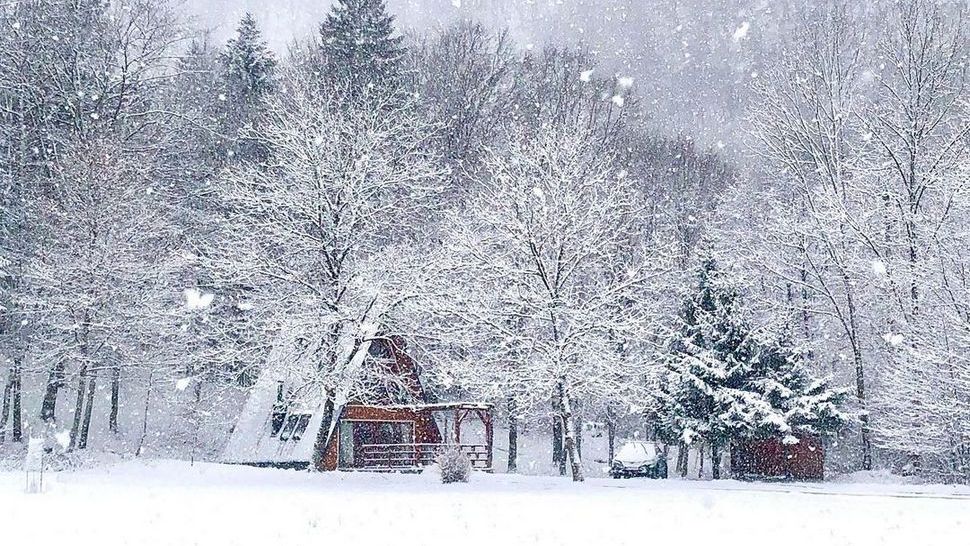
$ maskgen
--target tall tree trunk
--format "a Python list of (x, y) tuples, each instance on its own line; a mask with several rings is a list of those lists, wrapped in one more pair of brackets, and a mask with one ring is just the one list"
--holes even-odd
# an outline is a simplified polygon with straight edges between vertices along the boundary
[(612, 405), (608, 405), (606, 411), (607, 423), (606, 421), (608, 442), (608, 464), (612, 464), (615, 454), (616, 421), (615, 412)]
[(698, 450), (698, 471), (697, 475), (698, 479), (703, 479), (704, 465), (704, 454), (705, 452), (703, 444), (700, 444)]
[(711, 456), (712, 478), (715, 480), (720, 480), (720, 475), (721, 453), (717, 442), (711, 442)]
[(85, 449), (87, 446), (91, 420), (93, 407), (93, 402), (96, 389), (97, 370), (93, 368), (90, 371), (90, 377), (88, 385), (88, 389), (86, 395), (86, 402), (84, 412), (84, 417), (80, 432), (80, 436), (78, 444), (78, 449)]
[(142, 455), (145, 441), (147, 437), (148, 419), (151, 397), (154, 380), (154, 370), (150, 370), (147, 383), (145, 398), (142, 428), (135, 453), (136, 458)]
[(6, 427), (9, 417), (10, 412), (11, 396), (14, 380), (13, 367), (8, 372), (8, 377), (3, 390), (2, 406), (0, 406), (0, 446), (4, 443), (6, 435)]
[(14, 359), (12, 371), (13, 375), (12, 388), (12, 425), (11, 440), (18, 443), (22, 441), (22, 428), (23, 424), (22, 413), (22, 358), (18, 357)]
[(852, 284), (847, 274), (843, 274), (843, 284), (846, 290), (846, 297), (848, 317), (849, 339), (852, 351), (855, 368), (856, 392), (862, 411), (860, 418), (861, 424), (862, 470), (872, 470), (872, 451), (869, 419), (866, 406), (866, 398), (865, 377), (862, 353), (857, 334), (856, 310), (852, 290)]
[(46, 423), (53, 423), (56, 419), (56, 406), (58, 393), (64, 382), (64, 375), (65, 361), (62, 359), (53, 364), (49, 373), (46, 386), (45, 393), (42, 403), (40, 417)]
[(81, 365), (81, 367), (79, 371), (76, 402), (75, 406), (68, 450), (73, 450), (77, 448), (78, 444), (85, 397), (85, 393), (87, 374), (87, 363)]
[(509, 396), (507, 405), (508, 413), (508, 424), (509, 428), (508, 435), (508, 464), (507, 469), (508, 473), (517, 473), (517, 449), (518, 427), (517, 407), (514, 399)]
[(682, 441), (678, 445), (677, 471), (682, 478), (686, 478), (688, 474), (689, 460), (689, 446)]
[(331, 435), (331, 431), (336, 429), (337, 424), (336, 421), (340, 419), (335, 406), (333, 393), (328, 388), (325, 392), (326, 399), (323, 410), (323, 416), (320, 427), (314, 442), (313, 452), (311, 458), (311, 470), (321, 471), (325, 470), (325, 462), (326, 452), (332, 440)]
[(565, 457), (563, 446), (563, 430), (561, 416), (560, 404), (554, 398), (553, 405), (554, 410), (552, 424), (552, 453), (553, 463), (558, 466), (560, 475), (565, 475), (566, 472)]
[(564, 381), (561, 380), (558, 386), (560, 407), (562, 411), (562, 426), (564, 434), (564, 450), (568, 458), (571, 469), (573, 481), (578, 482), (584, 481), (584, 476), (582, 466), (582, 460), (577, 448), (575, 425), (570, 399), (566, 391)]
[(574, 418), (576, 449), (581, 459), (582, 457), (583, 429), (583, 421), (581, 416), (576, 416)]
[(119, 364), (115, 363), (111, 369), (111, 394), (109, 418), (109, 431), (116, 434), (119, 432), (118, 417), (119, 412), (120, 382), (121, 369)]

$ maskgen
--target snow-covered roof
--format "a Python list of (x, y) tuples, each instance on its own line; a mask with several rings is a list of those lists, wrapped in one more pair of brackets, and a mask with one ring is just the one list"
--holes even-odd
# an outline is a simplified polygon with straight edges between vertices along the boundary
[[(245, 405), (222, 456), (223, 462), (238, 463), (274, 463), (311, 460), (317, 433), (322, 424), (324, 399), (323, 388), (314, 381), (313, 375), (317, 365), (310, 357), (316, 352), (314, 347), (290, 332), (280, 334), (266, 360), (264, 368)], [(297, 438), (290, 437), (282, 441), (280, 435), (272, 435), (272, 418), (281, 381), (289, 389), (293, 389), (289, 410), (290, 414), (303, 413), (311, 416), (304, 432)]]
[[(278, 337), (267, 359), (262, 372), (247, 401), (222, 456), (224, 462), (270, 464), (300, 462), (309, 462), (313, 457), (316, 439), (321, 427), (329, 426), (328, 436), (332, 437), (337, 420), (323, 423), (326, 398), (317, 376), (318, 363), (313, 358), (320, 348), (292, 333), (295, 329), (286, 331)], [(354, 400), (356, 386), (375, 342), (394, 343), (391, 339), (378, 337), (378, 325), (365, 322), (359, 329), (343, 336), (339, 342), (338, 368), (330, 376), (340, 378), (340, 383), (334, 390), (334, 415), (339, 416), (345, 406)], [(282, 384), (287, 405), (287, 421), (281, 432), (273, 433), (273, 416)], [(419, 384), (407, 386), (410, 391), (421, 389)], [(486, 409), (470, 406), (466, 409)], [(394, 348), (396, 356), (400, 348)]]

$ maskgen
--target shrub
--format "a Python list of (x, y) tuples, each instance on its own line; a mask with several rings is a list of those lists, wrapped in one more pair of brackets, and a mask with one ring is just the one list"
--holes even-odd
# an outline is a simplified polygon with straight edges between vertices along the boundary
[(437, 462), (441, 472), (441, 477), (442, 483), (447, 483), (468, 482), (472, 467), (468, 458), (456, 447), (448, 447), (441, 452), (437, 458)]

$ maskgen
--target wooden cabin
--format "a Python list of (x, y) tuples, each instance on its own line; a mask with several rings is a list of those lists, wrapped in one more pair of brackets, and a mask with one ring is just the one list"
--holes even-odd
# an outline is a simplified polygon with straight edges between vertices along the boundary
[[(255, 387), (233, 432), (223, 456), (225, 462), (261, 466), (306, 469), (316, 462), (318, 470), (395, 471), (415, 471), (432, 464), (443, 449), (452, 445), (467, 455), (475, 469), (491, 472), (493, 443), (492, 405), (464, 402), (436, 402), (421, 384), (417, 363), (408, 355), (403, 338), (373, 335), (361, 340), (357, 350), (361, 373), (356, 394), (343, 404), (328, 404), (314, 380), (315, 365), (304, 361), (314, 348), (297, 339), (281, 341), (286, 350), (272, 350), (263, 374)], [(338, 416), (332, 425), (326, 414)]]
[(789, 441), (779, 438), (754, 439), (736, 442), (731, 447), (731, 466), (732, 474), (735, 478), (753, 480), (793, 480), (820, 481), (824, 479), (824, 469), (825, 449), (820, 437), (806, 434), (796, 434)]

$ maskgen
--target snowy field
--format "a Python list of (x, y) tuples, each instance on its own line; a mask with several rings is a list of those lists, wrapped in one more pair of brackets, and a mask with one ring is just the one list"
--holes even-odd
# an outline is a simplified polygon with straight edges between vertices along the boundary
[(475, 475), (471, 483), (445, 486), (430, 475), (321, 474), (208, 464), (163, 461), (122, 463), (107, 468), (49, 476), (47, 493), (25, 495), (22, 472), (0, 473), (0, 532), (10, 544), (186, 545), (358, 545), (379, 544), (598, 545), (647, 544), (762, 545), (894, 545), (921, 546), (966, 544), (970, 523), (970, 488), (865, 484), (752, 484), (747, 483), (592, 479), (581, 485), (549, 476)]

